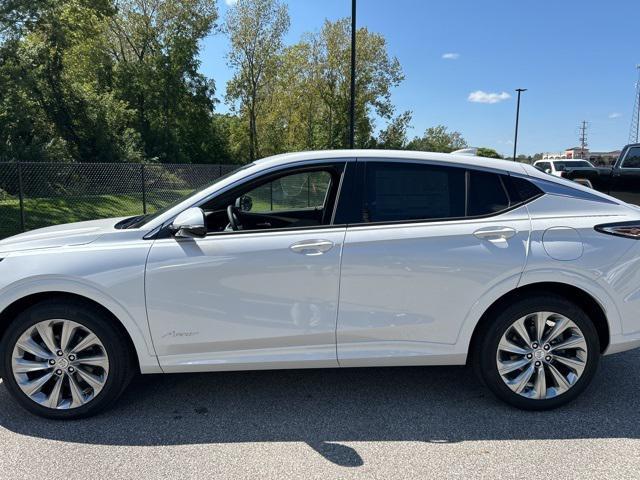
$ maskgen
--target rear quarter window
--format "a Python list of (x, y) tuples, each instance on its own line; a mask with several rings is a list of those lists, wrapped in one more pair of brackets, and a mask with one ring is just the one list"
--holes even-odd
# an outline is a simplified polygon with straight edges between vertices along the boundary
[(502, 179), (500, 175), (492, 173), (477, 171), (469, 171), (469, 180), (467, 202), (467, 216), (480, 216), (495, 213), (509, 208), (509, 198)]
[(519, 177), (511, 176), (503, 176), (504, 183), (510, 198), (510, 204), (513, 205), (526, 202), (542, 194), (542, 190), (528, 180)]

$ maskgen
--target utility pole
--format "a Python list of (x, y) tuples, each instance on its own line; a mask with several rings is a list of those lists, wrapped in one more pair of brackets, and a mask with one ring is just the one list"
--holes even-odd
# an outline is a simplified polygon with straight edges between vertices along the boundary
[(351, 68), (350, 101), (350, 120), (349, 143), (349, 148), (354, 149), (355, 145), (355, 106), (356, 84), (356, 0), (352, 0), (351, 27)]
[(640, 64), (636, 66), (638, 73), (638, 79), (636, 83), (636, 88), (634, 106), (631, 123), (629, 135), (629, 139), (628, 143), (638, 143), (640, 140)]
[(588, 145), (587, 140), (587, 136), (588, 122), (583, 120), (579, 128), (580, 134), (579, 132), (580, 152), (581, 158), (585, 160), (586, 154), (586, 148)]
[(520, 105), (521, 93), (527, 91), (527, 89), (520, 88), (516, 89), (517, 95), (517, 109), (516, 113), (515, 132), (514, 144), (513, 157), (513, 161), (516, 161), (517, 149), (518, 133), (519, 123)]

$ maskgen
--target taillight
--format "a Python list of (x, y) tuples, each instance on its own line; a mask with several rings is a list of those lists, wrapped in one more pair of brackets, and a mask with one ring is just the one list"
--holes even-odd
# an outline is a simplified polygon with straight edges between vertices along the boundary
[(640, 221), (630, 221), (626, 222), (604, 224), (595, 226), (596, 230), (602, 233), (623, 237), (640, 240)]

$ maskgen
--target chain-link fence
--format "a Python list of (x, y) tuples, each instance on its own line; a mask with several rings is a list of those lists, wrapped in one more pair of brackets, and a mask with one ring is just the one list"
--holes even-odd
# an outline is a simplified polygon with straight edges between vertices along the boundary
[(29, 162), (0, 162), (0, 239), (23, 231), (50, 225), (93, 219), (134, 215), (152, 212), (204, 186), (238, 167), (233, 165), (151, 164), (80, 163), (72, 164)]

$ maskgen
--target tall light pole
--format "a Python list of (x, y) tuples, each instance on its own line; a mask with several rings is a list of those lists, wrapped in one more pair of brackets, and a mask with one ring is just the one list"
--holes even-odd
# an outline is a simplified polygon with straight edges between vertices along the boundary
[(356, 0), (352, 0), (351, 27), (351, 79), (350, 90), (350, 120), (349, 143), (350, 148), (354, 150), (355, 142), (355, 117), (356, 73)]
[(513, 161), (516, 161), (517, 147), (518, 133), (519, 121), (520, 105), (521, 93), (527, 91), (527, 89), (518, 88), (516, 89), (517, 95), (517, 109), (516, 114), (515, 131), (514, 146), (513, 157)]

